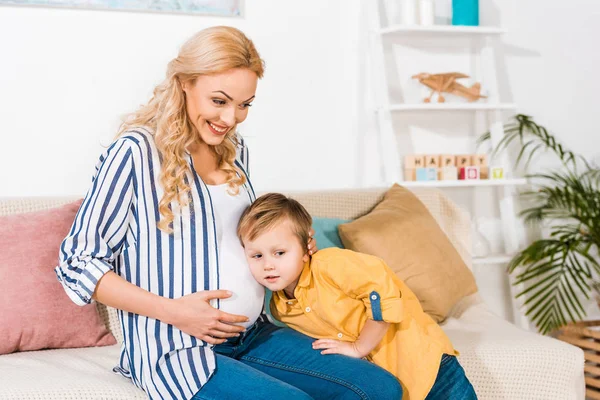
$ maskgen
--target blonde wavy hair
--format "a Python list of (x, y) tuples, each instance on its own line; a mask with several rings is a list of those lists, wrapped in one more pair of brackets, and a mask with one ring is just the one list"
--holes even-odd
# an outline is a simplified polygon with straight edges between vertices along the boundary
[[(187, 206), (190, 186), (183, 180), (190, 168), (184, 157), (187, 147), (202, 139), (188, 116), (185, 95), (181, 85), (186, 82), (193, 83), (198, 76), (222, 73), (235, 68), (243, 68), (251, 70), (261, 79), (264, 73), (264, 62), (260, 57), (252, 41), (236, 28), (225, 26), (218, 26), (202, 30), (189, 39), (181, 48), (177, 57), (168, 63), (166, 79), (154, 89), (153, 96), (146, 105), (125, 117), (117, 136), (121, 135), (131, 128), (142, 126), (152, 130), (157, 148), (162, 157), (160, 180), (164, 193), (159, 203), (159, 211), (162, 217), (158, 224), (159, 229), (172, 234), (174, 214), (169, 205), (175, 200), (180, 208)], [(221, 144), (211, 147), (217, 156), (218, 168), (227, 173), (227, 182), (232, 193), (237, 193), (246, 180), (245, 176), (235, 164), (236, 150), (238, 144), (235, 125), (230, 130)]]

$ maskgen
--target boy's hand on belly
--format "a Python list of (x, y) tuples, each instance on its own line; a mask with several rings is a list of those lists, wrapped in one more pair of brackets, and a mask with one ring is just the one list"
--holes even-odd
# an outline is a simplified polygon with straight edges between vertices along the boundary
[(355, 358), (362, 358), (366, 356), (366, 354), (362, 354), (358, 348), (355, 342), (348, 342), (331, 339), (318, 339), (312, 343), (313, 349), (318, 350), (322, 350), (320, 354), (340, 354), (348, 356)]

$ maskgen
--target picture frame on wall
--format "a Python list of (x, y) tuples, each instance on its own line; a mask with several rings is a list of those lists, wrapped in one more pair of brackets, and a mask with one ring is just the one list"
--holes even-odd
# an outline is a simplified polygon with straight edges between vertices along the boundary
[(16, 6), (49, 7), (77, 9), (105, 10), (143, 12), (168, 13), (229, 17), (243, 17), (243, 0), (0, 0), (0, 6)]

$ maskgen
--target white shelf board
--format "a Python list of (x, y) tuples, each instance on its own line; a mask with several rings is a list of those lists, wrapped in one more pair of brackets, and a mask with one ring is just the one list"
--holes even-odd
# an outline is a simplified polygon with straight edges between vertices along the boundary
[(388, 27), (380, 29), (379, 33), (383, 35), (399, 33), (400, 34), (425, 34), (429, 35), (434, 34), (447, 34), (490, 35), (495, 35), (502, 34), (506, 32), (504, 29), (498, 27), (476, 26), (463, 26), (441, 25), (424, 26), (414, 25), (393, 25)]
[(449, 180), (427, 181), (400, 181), (398, 184), (405, 187), (470, 187), (493, 186), (525, 185), (528, 183), (526, 178), (516, 178), (514, 179), (499, 179), (469, 180)]
[(481, 265), (504, 264), (508, 264), (513, 257), (509, 255), (501, 254), (494, 255), (483, 257), (474, 257), (472, 260), (473, 265)]
[(467, 111), (486, 110), (504, 110), (516, 109), (516, 105), (512, 103), (499, 103), (495, 104), (479, 103), (416, 103), (414, 104), (393, 104), (389, 106), (389, 111), (456, 111), (463, 110)]

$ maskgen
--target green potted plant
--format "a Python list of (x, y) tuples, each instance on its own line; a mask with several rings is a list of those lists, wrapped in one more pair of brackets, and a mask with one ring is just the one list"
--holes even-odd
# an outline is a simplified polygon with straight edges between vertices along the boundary
[[(517, 253), (508, 265), (508, 272), (514, 276), (514, 285), (523, 284), (524, 289), (517, 294), (517, 298), (524, 296), (527, 317), (533, 322), (541, 333), (546, 334), (566, 324), (584, 319), (586, 312), (581, 302), (600, 287), (594, 277), (600, 275), (600, 262), (598, 258), (600, 242), (600, 168), (582, 157), (567, 150), (543, 127), (534, 122), (530, 116), (518, 114), (505, 127), (505, 135), (493, 150), (492, 155), (505, 150), (512, 143), (521, 146), (514, 164), (527, 167), (535, 155), (546, 150), (555, 155), (561, 163), (561, 167), (553, 171), (527, 174), (534, 189), (520, 194), (528, 204), (521, 213), (527, 223), (543, 224), (549, 232)], [(478, 144), (490, 141), (492, 135), (488, 132), (478, 138)]]

